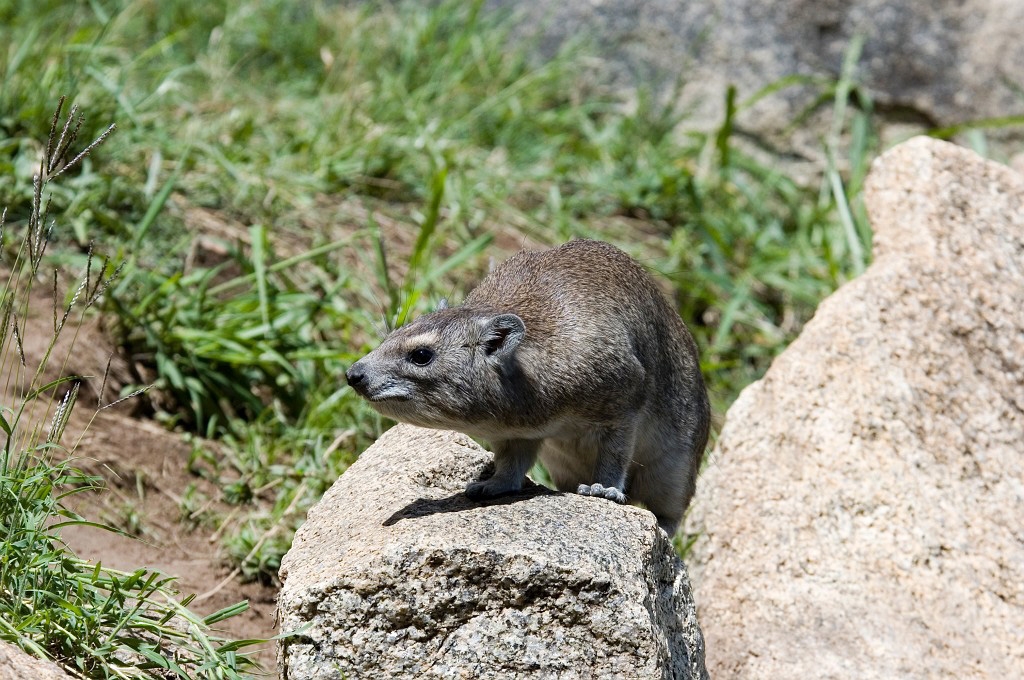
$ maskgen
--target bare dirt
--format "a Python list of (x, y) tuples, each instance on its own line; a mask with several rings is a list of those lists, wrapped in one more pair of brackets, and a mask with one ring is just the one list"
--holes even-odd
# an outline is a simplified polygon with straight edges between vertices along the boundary
[[(104, 478), (108, 489), (77, 496), (73, 507), (89, 520), (123, 525), (125, 515), (130, 512), (139, 535), (136, 539), (89, 526), (64, 529), (65, 542), (79, 556), (111, 568), (129, 571), (144, 567), (176, 577), (180, 594), (197, 594), (190, 607), (202, 616), (247, 599), (249, 610), (218, 625), (224, 636), (234, 639), (270, 638), (275, 634), (274, 619), (276, 589), (254, 583), (242, 584), (225, 562), (218, 541), (217, 526), (191, 526), (182, 515), (180, 498), (189, 485), (211, 486), (187, 472), (190, 447), (181, 437), (149, 422), (110, 413), (100, 413), (89, 428), (76, 452), (78, 468)], [(259, 646), (258, 660), (268, 671), (274, 668), (273, 643)], [(217, 497), (216, 489), (207, 489), (208, 495)]]
[[(82, 493), (71, 498), (70, 506), (89, 520), (133, 529), (137, 538), (89, 527), (67, 527), (62, 534), (68, 546), (79, 556), (113, 569), (132, 571), (144, 567), (175, 577), (179, 593), (198, 595), (189, 608), (203, 616), (243, 600), (249, 602), (249, 611), (216, 624), (223, 636), (233, 639), (267, 639), (276, 634), (274, 618), (276, 589), (255, 583), (242, 584), (226, 563), (220, 548), (218, 526), (186, 521), (181, 508), (180, 498), (192, 484), (209, 498), (218, 499), (221, 493), (212, 483), (188, 472), (190, 445), (180, 433), (170, 432), (153, 421), (129, 416), (133, 406), (130, 401), (96, 413), (98, 390), (108, 357), (115, 356), (107, 382), (105, 402), (111, 401), (127, 375), (127, 362), (118, 359), (97, 318), (90, 318), (76, 328), (65, 328), (46, 373), (48, 380), (63, 375), (96, 376), (87, 381), (62, 441), (68, 449), (78, 440), (73, 453), (78, 469), (102, 477), (107, 487), (101, 491)], [(33, 293), (31, 314), (23, 334), (26, 364), (32, 371), (44, 354), (52, 331), (52, 293), (37, 290)], [(274, 677), (274, 642), (259, 646), (254, 656), (269, 676)], [(231, 507), (214, 500), (204, 516), (228, 516)], [(61, 359), (67, 354), (68, 360), (61, 372)], [(73, 337), (75, 341), (70, 355), (67, 350)]]

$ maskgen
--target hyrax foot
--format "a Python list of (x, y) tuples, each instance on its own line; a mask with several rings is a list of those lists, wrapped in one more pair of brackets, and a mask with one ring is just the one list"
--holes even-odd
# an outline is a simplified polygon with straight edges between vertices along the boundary
[(606, 487), (598, 483), (588, 485), (582, 484), (577, 488), (577, 493), (582, 495), (606, 498), (620, 504), (626, 503), (626, 496), (622, 491), (615, 487)]
[(470, 483), (466, 488), (465, 493), (470, 499), (477, 500), (491, 498), (520, 491), (521, 486), (513, 485), (500, 480), (496, 480), (492, 479)]

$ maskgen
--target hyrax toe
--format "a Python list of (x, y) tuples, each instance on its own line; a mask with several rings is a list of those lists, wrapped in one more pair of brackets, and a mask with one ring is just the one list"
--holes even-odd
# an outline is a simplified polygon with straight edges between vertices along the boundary
[(588, 485), (582, 484), (577, 488), (577, 493), (581, 495), (591, 496), (605, 498), (620, 504), (626, 503), (626, 497), (622, 490), (615, 487), (606, 487), (599, 483)]

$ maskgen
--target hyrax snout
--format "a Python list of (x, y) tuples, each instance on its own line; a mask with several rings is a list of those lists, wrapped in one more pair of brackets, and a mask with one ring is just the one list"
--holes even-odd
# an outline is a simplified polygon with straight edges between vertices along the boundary
[(516, 492), (539, 455), (559, 490), (645, 504), (669, 535), (675, 531), (694, 492), (695, 479), (708, 437), (710, 410), (694, 340), (679, 317), (643, 268), (623, 252), (603, 242), (577, 240), (551, 250), (519, 253), (492, 271), (459, 307), (438, 309), (392, 332), (379, 347), (349, 367), (348, 383), (385, 417), (425, 427), (456, 430), (488, 440), (494, 452), (495, 473), (488, 479), (471, 483), (465, 492), (474, 499)]

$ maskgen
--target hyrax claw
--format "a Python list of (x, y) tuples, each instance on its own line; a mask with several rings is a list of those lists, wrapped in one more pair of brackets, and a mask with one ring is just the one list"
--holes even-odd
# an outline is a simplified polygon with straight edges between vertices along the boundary
[(577, 489), (577, 494), (605, 498), (620, 504), (626, 503), (626, 496), (620, 489), (613, 487), (605, 487), (598, 483), (589, 485), (581, 484)]

